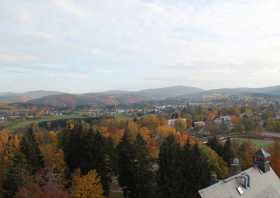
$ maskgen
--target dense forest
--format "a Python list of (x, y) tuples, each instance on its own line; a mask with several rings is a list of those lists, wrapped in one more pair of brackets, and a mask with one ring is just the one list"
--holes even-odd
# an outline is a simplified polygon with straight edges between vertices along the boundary
[[(15, 197), (20, 198), (65, 198), (69, 197), (78, 198), (91, 197), (95, 198), (110, 197), (117, 192), (124, 197), (137, 198), (143, 197), (176, 198), (184, 197), (199, 198), (197, 191), (211, 184), (213, 173), (220, 179), (227, 178), (231, 173), (231, 160), (236, 157), (240, 159), (242, 170), (250, 167), (252, 163), (252, 158), (256, 150), (255, 145), (248, 141), (239, 144), (228, 139), (223, 143), (214, 137), (207, 144), (203, 144), (197, 139), (189, 135), (184, 130), (184, 123), (178, 122), (175, 127), (168, 127), (166, 119), (155, 115), (149, 115), (139, 119), (104, 119), (92, 124), (81, 121), (68, 121), (65, 128), (55, 131), (51, 131), (34, 125), (24, 132), (15, 134), (5, 130), (1, 131), (0, 136), (0, 197), (7, 198)], [(280, 174), (280, 145), (276, 142), (270, 147), (272, 165), (276, 172)]]

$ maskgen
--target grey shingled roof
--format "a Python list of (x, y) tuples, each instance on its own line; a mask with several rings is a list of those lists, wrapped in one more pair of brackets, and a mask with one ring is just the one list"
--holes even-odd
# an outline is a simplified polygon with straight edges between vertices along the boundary
[[(201, 198), (280, 198), (280, 181), (278, 177), (275, 173), (272, 168), (266, 173), (261, 172), (258, 168), (253, 167), (244, 171), (239, 174), (229, 178), (221, 181), (211, 186), (206, 188), (199, 191)], [(237, 189), (238, 185), (239, 186), (237, 178), (245, 173), (250, 176), (250, 186), (247, 190), (243, 188), (244, 194), (240, 195)]]

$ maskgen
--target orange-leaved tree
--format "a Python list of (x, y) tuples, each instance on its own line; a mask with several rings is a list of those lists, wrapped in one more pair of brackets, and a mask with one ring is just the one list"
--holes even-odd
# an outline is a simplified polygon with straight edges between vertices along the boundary
[(280, 143), (279, 141), (275, 141), (277, 142), (274, 142), (272, 146), (271, 146), (269, 150), (271, 154), (271, 165), (278, 176), (280, 176)]
[(72, 193), (73, 198), (103, 198), (103, 190), (102, 185), (98, 176), (95, 170), (90, 170), (87, 174), (87, 175), (82, 176), (81, 177), (80, 172), (78, 169), (75, 174), (73, 180), (73, 195)]

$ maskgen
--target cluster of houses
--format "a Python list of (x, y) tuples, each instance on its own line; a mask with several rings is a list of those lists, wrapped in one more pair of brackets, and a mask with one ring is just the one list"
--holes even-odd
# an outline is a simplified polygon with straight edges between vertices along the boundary
[(61, 111), (56, 110), (38, 111), (34, 111), (22, 110), (24, 111), (18, 110), (0, 110), (0, 122), (3, 122), (11, 120), (16, 120), (31, 119), (35, 119), (44, 116), (62, 116), (65, 114)]
[[(217, 118), (213, 119), (213, 123), (215, 123), (217, 125), (224, 125), (228, 127), (229, 128), (233, 127), (232, 118), (231, 116), (221, 116), (219, 117), (215, 117)], [(193, 126), (189, 126), (189, 130), (196, 129), (202, 129), (206, 127), (207, 126), (207, 122), (203, 121), (194, 121), (192, 125)], [(174, 127), (178, 119), (177, 118), (173, 118), (168, 120), (168, 124), (170, 127)], [(180, 118), (181, 121), (183, 121), (187, 122), (187, 119), (183, 118)]]
[(3, 122), (7, 120), (7, 117), (4, 115), (0, 115), (0, 122)]
[[(216, 124), (219, 125), (223, 124), (228, 126), (232, 126), (232, 117), (228, 115), (224, 116), (221, 116), (217, 117), (212, 121)], [(204, 127), (206, 126), (206, 122), (204, 121), (195, 121), (197, 122), (193, 122), (193, 127)]]
[(36, 117), (35, 114), (24, 112), (4, 112), (6, 113), (1, 112), (0, 115), (0, 121), (3, 122), (10, 120), (28, 119), (34, 119)]
[[(207, 139), (210, 135), (211, 137), (210, 128), (209, 130), (210, 126), (211, 123), (216, 125), (216, 126), (221, 128), (220, 131), (224, 133), (231, 130), (234, 126), (234, 124), (233, 117), (229, 115), (225, 115), (221, 116), (218, 116), (209, 121), (193, 121), (191, 126), (190, 123), (191, 122), (188, 122), (186, 132), (190, 133), (190, 134), (199, 138), (205, 138)], [(177, 118), (173, 118), (168, 120), (168, 125), (171, 127), (175, 127), (176, 123), (178, 119)], [(180, 118), (181, 121), (185, 121), (186, 122), (190, 120)]]
[(90, 108), (82, 110), (82, 114), (84, 114), (88, 116), (93, 118), (104, 117), (110, 117), (115, 116), (119, 114), (122, 114), (130, 117), (143, 116), (149, 114), (154, 114), (158, 115), (163, 111), (162, 107), (156, 106), (155, 106), (151, 108)]
[(275, 112), (272, 114), (272, 118), (276, 120), (280, 120), (280, 112)]
[(47, 112), (43, 115), (50, 116), (63, 116), (64, 114), (64, 112), (63, 111), (55, 110), (50, 110), (46, 111)]
[(0, 121), (4, 122), (5, 121), (10, 120), (14, 120), (19, 119), (24, 116), (25, 117), (30, 115), (25, 114), (27, 113), (19, 112), (15, 112), (5, 111), (1, 111), (0, 114)]

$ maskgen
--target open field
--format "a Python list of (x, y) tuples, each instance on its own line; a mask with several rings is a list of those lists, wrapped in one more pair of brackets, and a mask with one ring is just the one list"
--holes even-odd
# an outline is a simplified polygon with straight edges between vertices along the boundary
[(83, 116), (79, 115), (65, 115), (61, 116), (51, 116), (43, 117), (39, 119), (24, 120), (20, 120), (10, 121), (5, 124), (5, 127), (11, 131), (12, 132), (14, 132), (19, 129), (25, 128), (29, 126), (34, 123), (37, 124), (43, 122), (53, 121), (57, 120), (74, 119), (84, 118)]
[(120, 192), (111, 192), (109, 197), (112, 198), (123, 198), (123, 194)]
[(273, 143), (273, 140), (260, 139), (246, 138), (233, 138), (233, 141), (238, 141), (236, 142), (242, 143), (246, 141), (250, 141), (254, 144), (255, 144), (257, 148), (265, 148), (269, 146)]

